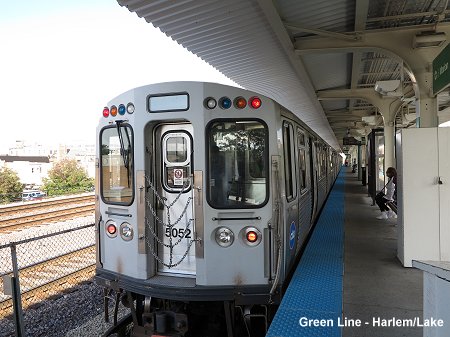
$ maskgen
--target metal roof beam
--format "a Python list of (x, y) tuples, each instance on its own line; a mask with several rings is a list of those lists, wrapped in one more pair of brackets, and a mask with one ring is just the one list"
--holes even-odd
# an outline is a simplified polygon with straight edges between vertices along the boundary
[(289, 60), (290, 63), (295, 70), (299, 79), (305, 78), (308, 80), (301, 83), (309, 90), (311, 95), (315, 90), (312, 85), (312, 81), (301, 60), (295, 53), (294, 42), (291, 38), (282, 21), (276, 8), (272, 0), (257, 0), (258, 3), (262, 11), (266, 17), (269, 23)]
[[(427, 16), (436, 16), (440, 13), (437, 11), (430, 11), (426, 12), (411, 13), (396, 15), (379, 17), (369, 18), (367, 20), (368, 23), (386, 21), (396, 20), (409, 19), (409, 18), (413, 19), (422, 17)], [(442, 14), (449, 14), (450, 10), (445, 10)]]
[[(369, 9), (369, 0), (364, 0), (360, 1), (355, 1), (356, 5), (355, 14), (355, 31), (363, 31), (365, 30), (368, 11)], [(350, 88), (355, 90), (358, 86), (360, 77), (361, 77), (361, 66), (362, 62), (363, 52), (359, 51), (354, 51), (352, 57), (351, 83)], [(349, 103), (349, 109), (353, 110), (355, 104), (355, 100), (351, 99)]]
[(361, 117), (357, 116), (348, 115), (345, 115), (341, 116), (328, 116), (328, 121), (329, 119), (330, 124), (332, 124), (332, 122), (348, 122), (361, 121)]
[(326, 37), (330, 37), (339, 39), (346, 40), (354, 41), (360, 39), (360, 37), (354, 33), (350, 34), (346, 34), (342, 33), (328, 31), (320, 29), (309, 28), (303, 27), (300, 25), (296, 23), (290, 22), (284, 22), (285, 27), (286, 27), (294, 31), (304, 32), (313, 34)]
[[(415, 56), (411, 55), (412, 45), (412, 38), (415, 34), (423, 32), (425, 30), (429, 30), (435, 25), (421, 25), (419, 26), (365, 31), (361, 40), (356, 41), (340, 40), (322, 37), (297, 38), (295, 43), (296, 53), (302, 55), (312, 53), (347, 53), (352, 50), (371, 51), (377, 52), (388, 56), (398, 61), (401, 60), (398, 50), (402, 48), (407, 51), (405, 60)], [(439, 27), (439, 31), (450, 33), (450, 23), (440, 23)], [(439, 51), (439, 48), (428, 48), (427, 51), (432, 50)]]

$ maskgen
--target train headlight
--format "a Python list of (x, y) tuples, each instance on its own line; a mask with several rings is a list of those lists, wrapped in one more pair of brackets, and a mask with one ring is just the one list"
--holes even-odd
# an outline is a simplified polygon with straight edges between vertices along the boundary
[(129, 241), (133, 239), (133, 229), (131, 225), (129, 223), (125, 222), (120, 225), (120, 230), (119, 228), (121, 238), (126, 241)]
[(262, 239), (262, 235), (260, 231), (257, 228), (253, 227), (245, 227), (245, 228), (241, 230), (241, 235), (244, 242), (245, 243), (250, 246), (258, 246)]
[(126, 109), (129, 114), (133, 114), (135, 110), (135, 107), (133, 103), (128, 103)]
[(115, 223), (113, 220), (109, 220), (105, 223), (105, 227), (106, 233), (107, 235), (112, 238), (117, 236), (117, 228)]
[(103, 115), (105, 118), (109, 116), (109, 109), (108, 107), (104, 107), (103, 111)]
[(215, 237), (215, 239), (218, 245), (222, 247), (229, 247), (234, 241), (234, 234), (229, 228), (225, 227), (221, 227), (216, 230)]
[(209, 98), (206, 98), (204, 103), (206, 108), (210, 109), (214, 109), (217, 105), (217, 103), (215, 99), (211, 97), (207, 97)]

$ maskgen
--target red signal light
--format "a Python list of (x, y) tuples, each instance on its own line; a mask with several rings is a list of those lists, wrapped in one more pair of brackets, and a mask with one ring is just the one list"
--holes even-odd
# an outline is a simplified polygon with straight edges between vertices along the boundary
[(105, 118), (109, 116), (109, 109), (108, 107), (104, 107), (103, 111), (103, 115)]
[(249, 104), (252, 108), (256, 109), (260, 108), (260, 107), (262, 103), (261, 99), (257, 97), (252, 97), (251, 99), (250, 97)]
[(113, 224), (109, 224), (107, 227), (107, 231), (110, 235), (114, 235), (116, 233), (117, 229), (115, 225)]

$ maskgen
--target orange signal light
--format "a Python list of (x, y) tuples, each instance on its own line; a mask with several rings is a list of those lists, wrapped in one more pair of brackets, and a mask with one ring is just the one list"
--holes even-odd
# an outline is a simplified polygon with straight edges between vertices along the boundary
[(246, 99), (242, 97), (239, 97), (235, 99), (235, 104), (236, 108), (241, 109), (245, 108), (247, 104)]
[(112, 107), (111, 105), (111, 109), (110, 112), (111, 116), (116, 116), (118, 112), (117, 108), (114, 104)]
[(251, 243), (253, 243), (257, 241), (258, 239), (258, 235), (257, 233), (253, 231), (249, 231), (246, 235), (246, 239)]

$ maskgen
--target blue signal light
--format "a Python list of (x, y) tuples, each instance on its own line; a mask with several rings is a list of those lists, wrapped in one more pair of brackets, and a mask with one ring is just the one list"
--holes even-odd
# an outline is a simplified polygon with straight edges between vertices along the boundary
[(126, 111), (126, 109), (124, 105), (122, 104), (120, 104), (118, 108), (118, 112), (120, 115), (124, 115)]
[(222, 97), (219, 101), (219, 106), (223, 109), (229, 109), (232, 105), (232, 101), (227, 97)]

